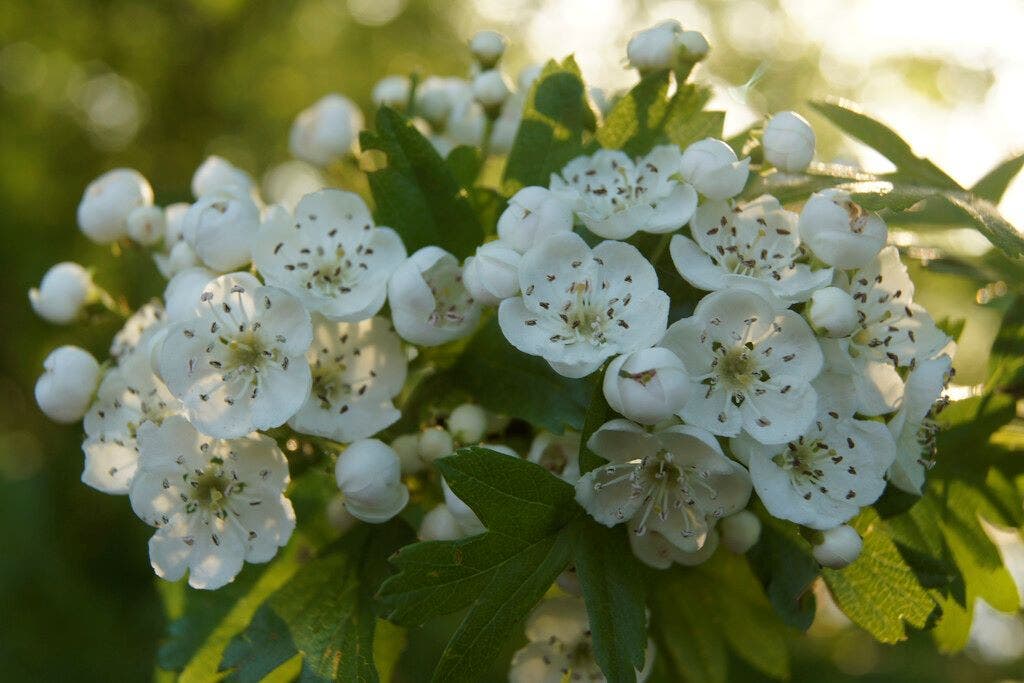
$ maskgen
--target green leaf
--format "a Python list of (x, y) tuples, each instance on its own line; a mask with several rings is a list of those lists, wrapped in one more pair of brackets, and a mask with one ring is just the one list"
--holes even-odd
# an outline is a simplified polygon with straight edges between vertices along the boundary
[(636, 671), (643, 669), (647, 642), (646, 589), (642, 568), (633, 554), (624, 528), (607, 528), (585, 518), (582, 523), (574, 553), (576, 569), (586, 604), (593, 640), (594, 655), (609, 682), (636, 681)]
[(761, 586), (744, 557), (719, 550), (708, 562), (693, 568), (677, 568), (658, 574), (658, 599), (651, 603), (652, 629), (660, 651), (665, 653), (678, 678), (701, 683), (727, 680), (727, 650), (731, 650), (749, 664), (769, 676), (781, 679), (789, 676), (789, 660), (786, 642), (786, 629), (774, 613)]
[(989, 376), (988, 385), (991, 389), (1006, 391), (1016, 396), (1024, 396), (1024, 296), (1016, 296), (1011, 299), (992, 347), (989, 363)]
[(436, 616), (470, 608), (445, 649), (433, 677), (435, 681), (470, 680), (491, 661), (571, 559), (573, 541), (570, 523), (580, 515), (572, 487), (541, 467), (524, 460), (511, 458), (480, 447), (471, 447), (436, 462), (452, 490), (473, 509), (488, 530), (483, 534), (455, 541), (417, 543), (403, 548), (391, 559), (400, 571), (385, 582), (380, 591), (391, 620), (404, 625), (418, 625)]
[(594, 114), (590, 107), (579, 69), (572, 57), (568, 57), (561, 65), (550, 60), (531, 88), (524, 108), (521, 122), (506, 163), (503, 186), (506, 195), (511, 195), (523, 187), (533, 185), (548, 186), (551, 173), (558, 172), (568, 162), (583, 152), (583, 131), (593, 126)]
[(981, 198), (996, 204), (1001, 200), (1007, 189), (1024, 165), (1024, 154), (1019, 154), (1004, 161), (992, 169), (971, 188), (971, 192)]
[(842, 570), (823, 569), (822, 574), (837, 604), (847, 616), (881, 642), (894, 643), (907, 639), (906, 625), (922, 629), (935, 609), (936, 603), (901, 556), (884, 522), (873, 509), (867, 508), (851, 524), (863, 537), (863, 549), (857, 560)]
[(259, 681), (300, 652), (303, 656), (300, 681), (378, 681), (374, 657), (377, 620), (372, 597), (388, 572), (387, 557), (413, 537), (405, 523), (397, 521), (380, 527), (359, 526), (300, 569), (291, 580), (267, 599), (256, 612), (247, 628), (234, 638), (225, 650), (220, 669), (231, 669), (229, 680), (244, 682)]
[(409, 253), (425, 246), (437, 245), (461, 258), (470, 255), (483, 240), (483, 232), (465, 190), (428, 140), (407, 120), (389, 108), (383, 107), (377, 112), (375, 133), (365, 132), (360, 137), (363, 150), (378, 150), (385, 153), (388, 167), (368, 173), (368, 180), (377, 208), (376, 220), (381, 224), (394, 228), (401, 236)]
[(997, 209), (992, 203), (968, 193), (960, 192), (943, 193), (943, 198), (951, 205), (960, 211), (968, 222), (980, 232), (996, 247), (1011, 257), (1016, 257), (1024, 255), (1024, 236), (1011, 224), (1000, 215)]
[(447, 156), (445, 161), (457, 183), (467, 189), (472, 188), (478, 176), (483, 163), (483, 159), (477, 146), (460, 145), (451, 150)]
[(761, 540), (747, 553), (750, 563), (765, 587), (768, 598), (779, 617), (786, 625), (806, 631), (814, 620), (816, 602), (812, 587), (820, 572), (820, 567), (811, 554), (809, 545), (800, 535), (796, 525), (774, 518), (762, 509), (758, 509), (762, 523)]

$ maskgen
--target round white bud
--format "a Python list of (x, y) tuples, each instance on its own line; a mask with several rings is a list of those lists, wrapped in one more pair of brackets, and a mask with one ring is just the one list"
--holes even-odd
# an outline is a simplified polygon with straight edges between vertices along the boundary
[(164, 240), (165, 248), (169, 248), (174, 244), (184, 239), (182, 230), (185, 216), (191, 204), (184, 202), (178, 202), (167, 206), (164, 210), (165, 228)]
[(760, 538), (762, 527), (760, 520), (755, 514), (747, 510), (742, 510), (721, 520), (718, 524), (718, 529), (721, 542), (727, 549), (736, 554), (744, 554), (757, 543)]
[(688, 62), (695, 63), (703, 60), (707, 55), (710, 49), (709, 43), (703, 33), (693, 30), (684, 30), (678, 35), (677, 42), (680, 48), (679, 52), (682, 59)]
[(523, 254), (537, 243), (558, 232), (571, 232), (573, 227), (573, 212), (571, 204), (560, 196), (543, 187), (530, 186), (523, 188), (510, 198), (508, 206), (498, 219), (497, 228), (500, 241)]
[(784, 111), (774, 115), (765, 127), (762, 142), (765, 159), (781, 171), (796, 173), (804, 171), (813, 158), (815, 147), (815, 135), (808, 121), (796, 112)]
[(211, 155), (196, 169), (191, 180), (191, 188), (193, 195), (197, 199), (204, 195), (225, 187), (234, 187), (246, 192), (251, 191), (254, 184), (251, 176), (220, 156)]
[(422, 541), (447, 541), (462, 538), (465, 534), (459, 523), (445, 503), (440, 503), (426, 513), (421, 522), (417, 537)]
[(472, 37), (469, 43), (469, 48), (473, 56), (482, 68), (487, 69), (493, 67), (501, 58), (505, 52), (507, 41), (503, 35), (493, 30), (480, 30)]
[(654, 347), (618, 356), (608, 365), (603, 382), (603, 391), (610, 408), (635, 422), (651, 425), (670, 417), (683, 407), (689, 395), (690, 379), (681, 360), (672, 352), (662, 347)]
[(855, 561), (860, 554), (863, 546), (863, 541), (859, 534), (850, 525), (842, 525), (823, 532), (823, 539), (820, 544), (814, 546), (812, 552), (814, 557), (822, 566), (834, 569), (841, 569)]
[(857, 328), (859, 319), (856, 303), (849, 293), (837, 287), (829, 286), (815, 291), (811, 297), (808, 309), (808, 316), (813, 327), (826, 336), (835, 338), (848, 336)]
[(451, 434), (444, 427), (437, 426), (424, 429), (418, 437), (418, 448), (419, 456), (424, 462), (432, 463), (437, 459), (452, 454), (454, 450), (454, 441)]
[(413, 433), (398, 436), (391, 443), (391, 447), (398, 455), (401, 466), (401, 470), (403, 474), (414, 474), (420, 472), (426, 467), (426, 463), (420, 458), (418, 445), (419, 441), (419, 434)]
[(862, 267), (871, 261), (885, 245), (888, 233), (886, 223), (876, 214), (866, 210), (851, 200), (849, 192), (836, 189), (828, 189), (812, 195), (805, 204), (799, 218), (798, 227), (801, 240), (809, 247), (820, 260), (836, 268), (851, 269)]
[(79, 204), (77, 211), (78, 224), (83, 233), (93, 241), (100, 244), (113, 242), (127, 235), (127, 219), (132, 210), (139, 206), (153, 204), (153, 191), (148, 181), (138, 172), (132, 169), (118, 168), (103, 174), (88, 185)]
[(631, 66), (642, 72), (671, 68), (675, 64), (679, 45), (678, 40), (682, 28), (679, 22), (674, 20), (667, 20), (645, 30), (635, 33), (628, 42), (627, 49), (627, 58)]
[(466, 403), (456, 407), (448, 417), (447, 424), (448, 429), (456, 441), (462, 444), (475, 444), (480, 442), (486, 433), (488, 418), (487, 412), (477, 404)]
[(191, 206), (185, 216), (182, 228), (185, 240), (193, 249), (197, 257), (212, 269), (222, 272), (237, 270), (251, 261), (251, 244), (260, 226), (260, 211), (246, 191), (226, 185), (204, 195)]
[(357, 524), (358, 520), (345, 508), (345, 496), (339, 493), (328, 502), (326, 510), (326, 516), (330, 525), (343, 534), (347, 532)]
[(371, 523), (382, 523), (397, 515), (408, 502), (409, 492), (402, 482), (399, 457), (390, 447), (375, 439), (364, 439), (350, 444), (340, 455), (335, 468), (336, 481), (344, 497), (344, 504), (349, 513), (360, 520)]
[(357, 106), (349, 99), (341, 95), (332, 93), (325, 96), (297, 116), (291, 128), (289, 136), (289, 149), (293, 156), (316, 166), (325, 166), (351, 152), (357, 144), (359, 132), (364, 126), (363, 115)]
[(733, 197), (741, 192), (749, 175), (749, 157), (740, 161), (731, 147), (723, 141), (715, 138), (707, 138), (690, 145), (684, 152), (680, 161), (680, 174), (701, 194), (713, 200), (724, 200)]
[(144, 246), (152, 246), (164, 238), (166, 227), (165, 213), (161, 208), (153, 205), (138, 206), (127, 216), (127, 230), (129, 238)]
[(489, 69), (478, 74), (473, 80), (472, 86), (474, 98), (487, 110), (494, 111), (501, 107), (511, 92), (510, 83), (503, 73), (496, 69)]
[(38, 288), (31, 288), (28, 295), (33, 310), (43, 319), (53, 324), (69, 324), (80, 316), (84, 307), (93, 296), (93, 285), (91, 276), (85, 268), (75, 262), (62, 262), (51, 267), (43, 277)]
[(390, 75), (378, 81), (372, 91), (371, 98), (376, 106), (387, 106), (393, 108), (403, 108), (407, 106), (409, 98), (411, 85), (410, 81), (407, 77), (399, 75)]
[(521, 254), (499, 240), (486, 243), (477, 248), (474, 256), (466, 259), (463, 269), (463, 282), (468, 292), (479, 302), (484, 305), (494, 305), (519, 293), (519, 283), (518, 274)]
[(169, 279), (179, 272), (183, 270), (199, 266), (199, 260), (195, 252), (187, 242), (183, 241), (179, 241), (173, 245), (167, 255), (158, 254), (154, 256), (158, 269), (164, 277)]
[(416, 112), (433, 125), (442, 127), (452, 110), (453, 105), (457, 97), (469, 86), (462, 79), (433, 76), (429, 76), (417, 87), (415, 95), (416, 103)]
[(35, 386), (35, 399), (41, 410), (53, 421), (64, 424), (69, 424), (82, 419), (87, 411), (100, 378), (100, 366), (94, 357), (85, 350), (75, 346), (62, 346), (51, 352), (43, 362), (44, 372), (39, 378)]

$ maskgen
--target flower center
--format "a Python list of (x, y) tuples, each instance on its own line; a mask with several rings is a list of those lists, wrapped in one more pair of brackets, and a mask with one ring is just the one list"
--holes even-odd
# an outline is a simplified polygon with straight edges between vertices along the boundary
[(226, 499), (230, 484), (219, 466), (211, 466), (202, 472), (193, 482), (193, 489), (192, 500), (205, 509), (212, 510), (218, 510)]
[(468, 309), (475, 301), (467, 291), (463, 283), (461, 270), (455, 258), (442, 258), (422, 274), (434, 297), (435, 309), (430, 313), (429, 322), (436, 327), (458, 326), (464, 322)]

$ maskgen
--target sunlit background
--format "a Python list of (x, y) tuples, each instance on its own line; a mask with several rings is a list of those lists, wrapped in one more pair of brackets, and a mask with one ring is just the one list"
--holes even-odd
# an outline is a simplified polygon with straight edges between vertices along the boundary
[[(86, 182), (113, 165), (136, 167), (152, 181), (159, 205), (187, 199), (191, 171), (209, 153), (218, 153), (261, 178), (267, 200), (287, 199), (320, 181), (315, 169), (287, 160), (287, 130), (293, 115), (328, 91), (344, 92), (368, 110), (371, 86), (385, 74), (465, 74), (470, 62), (463, 43), (477, 28), (494, 27), (510, 35), (509, 71), (574, 52), (588, 83), (612, 92), (635, 83), (636, 75), (624, 67), (625, 43), (632, 32), (669, 17), (707, 34), (713, 52), (696, 76), (720, 87), (715, 107), (727, 110), (726, 133), (738, 131), (769, 112), (792, 108), (807, 114), (818, 129), (822, 160), (855, 160), (882, 171), (887, 162), (834, 133), (804, 105), (811, 98), (837, 94), (858, 101), (967, 186), (1010, 153), (1024, 150), (1024, 3), (1013, 0), (931, 1), (863, 0), (777, 0), (630, 2), (588, 0), (309, 0), (289, 4), (225, 0), (151, 3), (75, 0), (7, 1), (0, 12), (0, 318), (0, 658), (0, 680), (138, 680), (150, 677), (155, 645), (164, 626), (146, 556), (147, 529), (127, 511), (127, 501), (102, 495), (78, 484), (81, 460), (79, 429), (49, 426), (34, 406), (31, 389), (45, 354), (60, 343), (76, 343), (102, 355), (117, 321), (100, 317), (92, 327), (52, 328), (32, 316), (25, 293), (51, 264), (64, 259), (97, 264), (96, 280), (136, 305), (162, 290), (145, 253), (93, 246), (75, 229), (74, 210)], [(880, 681), (974, 681), (1021, 677), (1024, 622), (980, 606), (969, 652), (950, 659), (935, 657), (925, 636), (897, 648), (879, 646), (822, 602), (818, 620), (795, 654), (795, 680), (843, 680), (867, 674)], [(952, 276), (919, 271), (919, 299), (937, 315), (968, 318), (957, 363), (962, 385), (978, 383), (999, 317), (999, 282), (983, 289)], [(1018, 178), (1000, 207), (1012, 223), (1024, 227), (1024, 183)], [(982, 250), (988, 245), (967, 230), (929, 237), (961, 251)], [(1023, 586), (1024, 550), (1010, 535), (993, 529)]]

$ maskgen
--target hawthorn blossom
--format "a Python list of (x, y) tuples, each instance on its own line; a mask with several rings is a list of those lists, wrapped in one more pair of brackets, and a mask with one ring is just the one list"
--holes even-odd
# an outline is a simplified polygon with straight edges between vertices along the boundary
[(488, 425), (488, 413), (478, 405), (471, 403), (464, 403), (453, 409), (446, 420), (446, 424), (455, 441), (465, 445), (472, 445), (480, 442), (486, 434)]
[(384, 443), (375, 439), (363, 439), (350, 444), (339, 456), (335, 469), (336, 482), (343, 496), (344, 508), (359, 520), (370, 523), (383, 523), (395, 516), (404, 508), (409, 499), (409, 491), (401, 480), (401, 469), (398, 455)]
[(309, 315), (298, 300), (280, 289), (263, 285), (249, 273), (233, 273), (221, 276), (209, 283), (196, 303), (192, 318), (170, 326), (158, 355), (159, 374), (173, 394), (184, 404), (190, 420), (203, 432), (219, 438), (237, 438), (254, 430), (280, 426), (300, 408), (310, 394), (311, 376), (305, 355), (313, 337)]
[(97, 178), (88, 185), (78, 206), (77, 213), (78, 224), (83, 233), (94, 242), (102, 244), (113, 242), (128, 235), (127, 217), (137, 207), (153, 204), (153, 190), (146, 178), (133, 169), (119, 168), (107, 172)]
[(571, 231), (573, 226), (573, 213), (571, 204), (558, 194), (546, 188), (531, 186), (521, 189), (509, 199), (508, 206), (498, 219), (497, 230), (500, 241), (522, 254), (552, 234)]
[(629, 542), (634, 555), (646, 565), (656, 569), (667, 569), (674, 564), (679, 564), (685, 566), (696, 566), (710, 559), (717, 549), (720, 542), (720, 535), (718, 530), (711, 530), (701, 548), (692, 552), (682, 550), (668, 541), (664, 536), (654, 531), (648, 530), (643, 534), (636, 533), (636, 522), (630, 524)]
[(909, 493), (920, 495), (927, 471), (933, 463), (936, 448), (935, 440), (939, 427), (935, 418), (948, 402), (941, 395), (952, 373), (950, 356), (944, 355), (934, 359), (924, 360), (917, 364), (907, 378), (899, 410), (889, 423), (888, 427), (896, 441), (896, 458), (889, 469), (888, 478), (895, 486)]
[(654, 347), (619, 356), (610, 362), (605, 373), (603, 384), (603, 393), (610, 407), (625, 417), (643, 424), (654, 424), (672, 417), (684, 404), (691, 389), (690, 380), (680, 359), (670, 350), (658, 347)]
[(38, 288), (31, 288), (28, 294), (32, 309), (43, 319), (54, 324), (68, 324), (75, 321), (82, 313), (85, 307), (95, 295), (95, 289), (90, 272), (75, 262), (61, 262), (51, 267), (44, 275)]
[(502, 332), (512, 345), (526, 353), (543, 357), (557, 373), (567, 377), (582, 377), (596, 370), (608, 357), (653, 346), (663, 333), (667, 322), (669, 297), (659, 289), (655, 270), (635, 247), (621, 242), (604, 241), (592, 250), (576, 233), (558, 233), (539, 244), (524, 255), (519, 270), (520, 297), (505, 299), (499, 307), (499, 321)]
[(226, 187), (234, 187), (248, 193), (254, 190), (254, 181), (248, 173), (236, 167), (224, 158), (214, 155), (207, 157), (194, 173), (191, 180), (191, 189), (196, 200), (205, 195)]
[(165, 288), (163, 297), (165, 304), (166, 316), (169, 321), (177, 322), (191, 317), (196, 303), (209, 282), (215, 279), (218, 274), (206, 268), (200, 267), (192, 267), (179, 271), (170, 278)]
[(706, 202), (699, 207), (691, 223), (693, 240), (680, 234), (672, 236), (670, 252), (675, 268), (691, 284), (700, 289), (715, 291), (732, 287), (765, 286), (784, 303), (789, 304), (806, 300), (814, 291), (831, 283), (833, 269), (812, 270), (808, 264), (800, 262), (804, 255), (797, 229), (797, 215), (784, 209), (775, 197), (764, 195), (748, 203), (734, 205), (728, 202)]
[(371, 436), (399, 419), (400, 414), (391, 401), (402, 389), (406, 380), (407, 361), (400, 341), (387, 319), (376, 317), (356, 323), (336, 323), (319, 318), (314, 320), (312, 345), (306, 355), (312, 372), (312, 387), (304, 404), (289, 420), (289, 425), (298, 432), (316, 435), (347, 443)]
[(864, 268), (886, 244), (888, 232), (886, 224), (877, 214), (867, 211), (851, 200), (849, 191), (832, 188), (813, 194), (806, 202), (800, 215), (798, 226), (801, 239), (823, 262), (840, 269)]
[(662, 145), (634, 161), (621, 151), (603, 149), (590, 156), (581, 156), (569, 162), (559, 174), (551, 174), (550, 189), (572, 202), (577, 215), (590, 231), (601, 237), (612, 239), (625, 239), (640, 231), (652, 233), (668, 233), (678, 229), (690, 219), (697, 207), (697, 194), (692, 185), (675, 177), (680, 169), (681, 158), (678, 146)]
[(815, 545), (812, 549), (813, 556), (822, 566), (834, 569), (841, 569), (849, 565), (859, 557), (863, 547), (863, 540), (856, 530), (846, 524), (825, 531), (821, 542)]
[(692, 316), (674, 323), (659, 344), (678, 354), (691, 378), (690, 396), (678, 415), (688, 422), (722, 436), (736, 436), (743, 430), (762, 443), (778, 443), (797, 438), (807, 429), (817, 411), (817, 395), (811, 383), (823, 366), (822, 352), (811, 329), (801, 316), (788, 309), (777, 309), (764, 297), (752, 291), (732, 289), (711, 293), (699, 302)]
[(712, 200), (724, 200), (734, 197), (741, 192), (748, 178), (750, 158), (739, 160), (736, 154), (728, 144), (721, 140), (712, 137), (691, 144), (683, 153), (678, 168), (680, 175), (702, 195)]
[(180, 579), (188, 570), (190, 586), (197, 589), (217, 589), (232, 581), (245, 563), (267, 563), (289, 539), (295, 527), (295, 515), (290, 501), (282, 494), (289, 483), (288, 462), (271, 437), (256, 433), (233, 440), (213, 439), (198, 432), (185, 418), (173, 415), (158, 425), (149, 421), (139, 429), (139, 467), (128, 494), (133, 509), (140, 518), (157, 529), (149, 543), (150, 561), (157, 575), (171, 582)]
[(812, 128), (805, 118), (793, 111), (783, 111), (772, 116), (765, 127), (762, 142), (765, 160), (783, 172), (798, 173), (803, 172), (813, 159), (815, 144), (815, 136)]
[(407, 256), (399, 234), (390, 228), (376, 226), (364, 201), (356, 194), (333, 189), (325, 189), (306, 195), (299, 203), (293, 216), (281, 206), (273, 206), (260, 227), (253, 249), (254, 262), (268, 284), (279, 287), (299, 299), (309, 310), (317, 312), (329, 319), (357, 322), (373, 316), (380, 310), (386, 298), (388, 279)]
[(332, 93), (323, 97), (311, 106), (299, 113), (292, 125), (289, 137), (289, 148), (293, 156), (316, 166), (325, 166), (351, 152), (357, 145), (359, 131), (364, 127), (364, 119), (361, 111), (351, 100), (339, 94)]
[(395, 329), (402, 338), (414, 344), (429, 346), (439, 345), (467, 335), (475, 328), (480, 316), (480, 305), (467, 290), (463, 280), (462, 269), (454, 256), (438, 247), (428, 246), (417, 251), (396, 269), (388, 284), (388, 298)]
[(239, 268), (251, 262), (251, 245), (260, 225), (260, 210), (249, 194), (248, 190), (234, 185), (224, 185), (216, 187), (200, 197), (188, 210), (183, 219), (181, 228), (184, 239), (203, 263), (212, 269), (223, 272)]
[(480, 66), (485, 69), (492, 68), (501, 58), (507, 48), (507, 39), (501, 34), (492, 30), (481, 30), (474, 34), (469, 42), (469, 50)]
[(503, 300), (519, 293), (519, 285), (518, 270), (522, 255), (499, 240), (489, 242), (478, 247), (474, 255), (466, 259), (463, 265), (463, 279), (468, 292), (483, 305), (496, 305)]
[(534, 437), (526, 456), (527, 460), (543, 467), (556, 476), (571, 484), (575, 484), (580, 476), (579, 463), (578, 459), (581, 437), (579, 433), (567, 431), (563, 434), (558, 435), (545, 431), (539, 431)]
[(858, 322), (852, 333), (847, 337), (820, 340), (830, 370), (847, 376), (856, 389), (859, 403), (858, 411), (866, 415), (881, 415), (896, 409), (903, 394), (903, 381), (897, 368), (914, 367), (919, 361), (937, 356), (951, 342), (936, 326), (926, 311), (913, 301), (914, 285), (899, 257), (898, 249), (890, 246), (885, 248), (871, 261), (851, 276), (848, 291), (856, 303)]
[(167, 318), (165, 309), (159, 300), (155, 299), (143, 305), (130, 316), (119, 331), (113, 337), (110, 348), (110, 355), (115, 358), (120, 358), (136, 349), (144, 339), (151, 339), (156, 329), (160, 327)]
[(652, 433), (627, 420), (615, 419), (604, 424), (589, 438), (587, 446), (610, 463), (586, 474), (576, 482), (576, 500), (598, 522), (610, 527), (623, 522), (632, 522), (634, 534), (643, 535), (650, 530), (658, 533), (680, 550), (690, 553), (700, 550), (718, 520), (745, 507), (751, 490), (750, 477), (744, 467), (726, 457), (714, 436), (702, 429), (687, 425), (677, 425)]
[(831, 529), (853, 518), (862, 507), (874, 503), (885, 489), (884, 475), (896, 456), (895, 443), (885, 424), (876, 421), (858, 420), (833, 410), (820, 413), (804, 434), (784, 444), (768, 445), (760, 443), (745, 435), (731, 441), (732, 450), (748, 467), (754, 487), (764, 505), (773, 516), (816, 529)]
[(808, 320), (819, 334), (826, 337), (845, 337), (850, 335), (858, 326), (857, 304), (848, 292), (838, 287), (828, 286), (815, 291), (810, 298), (806, 312)]
[(44, 372), (38, 379), (35, 385), (34, 393), (37, 404), (45, 415), (53, 421), (64, 424), (70, 424), (82, 419), (87, 410), (93, 393), (100, 379), (100, 366), (94, 357), (88, 352), (76, 346), (62, 346), (51, 352), (43, 362)]

